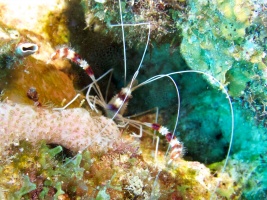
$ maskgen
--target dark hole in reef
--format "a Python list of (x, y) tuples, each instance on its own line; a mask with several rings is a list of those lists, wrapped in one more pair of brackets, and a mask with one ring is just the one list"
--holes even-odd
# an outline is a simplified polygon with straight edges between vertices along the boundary
[(32, 46), (28, 47), (23, 47), (22, 50), (25, 51), (30, 51), (28, 50), (32, 51), (30, 50), (36, 50), (36, 46)]
[(60, 161), (65, 162), (63, 161), (67, 158), (71, 158), (75, 156), (76, 154), (72, 151), (68, 149), (61, 145), (53, 143), (49, 143), (51, 144), (46, 144), (52, 149), (58, 147), (56, 146), (61, 146), (63, 150), (60, 153), (56, 154), (55, 159), (59, 160)]
[(179, 123), (177, 128), (178, 136), (183, 143), (186, 149), (184, 157), (187, 160), (199, 161), (206, 164), (209, 164), (222, 161), (226, 157), (229, 145), (228, 139), (225, 139), (225, 131), (223, 124), (219, 122), (222, 120), (229, 126), (231, 119), (227, 101), (225, 101), (225, 96), (215, 87), (211, 87), (202, 75), (195, 74), (184, 75), (179, 77), (178, 84), (180, 90), (181, 104)]
[(222, 138), (223, 136), (221, 132), (219, 133), (215, 136), (217, 140), (223, 139)]

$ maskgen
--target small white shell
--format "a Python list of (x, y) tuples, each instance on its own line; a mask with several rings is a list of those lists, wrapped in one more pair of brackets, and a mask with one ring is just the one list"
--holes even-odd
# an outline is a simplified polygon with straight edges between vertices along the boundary
[(36, 44), (30, 43), (21, 43), (19, 44), (18, 44), (15, 50), (15, 52), (16, 56), (21, 57), (25, 57), (35, 53), (37, 50), (38, 52), (38, 46)]

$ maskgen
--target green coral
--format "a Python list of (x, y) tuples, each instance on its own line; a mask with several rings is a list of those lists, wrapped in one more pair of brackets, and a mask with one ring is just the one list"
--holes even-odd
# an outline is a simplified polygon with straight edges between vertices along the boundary
[(12, 198), (17, 199), (21, 199), (22, 197), (23, 196), (36, 189), (36, 185), (32, 183), (31, 182), (28, 176), (24, 176), (23, 184), (19, 191), (18, 191), (14, 193), (14, 197)]
[[(94, 199), (99, 200), (108, 200), (110, 199), (110, 195), (105, 191), (109, 188), (113, 188), (114, 187), (110, 185), (112, 184), (110, 184), (116, 175), (115, 173), (111, 178), (111, 180), (109, 180), (107, 184), (99, 189), (99, 193), (98, 191), (96, 198)], [(119, 188), (117, 189), (121, 191), (121, 188)]]
[[(84, 168), (80, 168), (81, 160), (81, 155), (79, 155), (74, 159), (68, 162), (64, 163), (64, 158), (59, 156), (63, 150), (61, 146), (59, 146), (52, 148), (42, 142), (38, 147), (33, 146), (27, 142), (21, 142), (16, 146), (12, 147), (9, 153), (13, 155), (2, 164), (0, 175), (6, 178), (0, 180), (0, 186), (6, 191), (8, 191), (7, 198), (19, 199), (22, 197), (29, 197), (33, 195), (37, 195), (42, 199), (44, 199), (52, 194), (56, 197), (65, 193), (65, 190), (75, 192), (80, 181), (82, 180)], [(11, 181), (15, 181), (14, 184), (10, 185)]]
[[(225, 1), (200, 1), (190, 0), (189, 5), (190, 9), (188, 13), (187, 21), (177, 26), (181, 26), (183, 38), (181, 46), (181, 52), (190, 68), (197, 70), (206, 71), (210, 73), (224, 84), (233, 83), (225, 76), (230, 69), (233, 71), (242, 69), (245, 70), (250, 70), (250, 65), (253, 64), (257, 65), (262, 64), (262, 59), (265, 55), (263, 46), (259, 44), (257, 39), (253, 39), (257, 32), (249, 33), (248, 30), (249, 28), (256, 25), (252, 21), (251, 17), (253, 13), (254, 5), (248, 1), (245, 2), (237, 0), (233, 1), (229, 0)], [(234, 77), (237, 82), (241, 82), (244, 91), (247, 79), (251, 80), (251, 76), (250, 73), (248, 77), (247, 74), (244, 80), (243, 77)], [(236, 90), (232, 84), (230, 91), (231, 95), (240, 96), (240, 92), (232, 91), (231, 89)]]

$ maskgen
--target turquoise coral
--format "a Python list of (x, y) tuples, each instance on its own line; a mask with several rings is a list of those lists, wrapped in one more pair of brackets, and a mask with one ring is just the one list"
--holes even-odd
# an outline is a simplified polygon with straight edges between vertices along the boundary
[[(188, 17), (185, 22), (177, 26), (181, 26), (183, 38), (181, 46), (181, 52), (190, 68), (197, 70), (207, 71), (220, 80), (223, 84), (229, 84), (229, 93), (234, 96), (240, 96), (242, 91), (244, 91), (247, 81), (252, 79), (254, 74), (251, 70), (252, 66), (264, 65), (261, 60), (265, 57), (264, 48), (254, 38), (257, 33), (248, 33), (247, 29), (254, 25), (253, 20), (253, 15), (256, 5), (249, 1), (244, 2), (239, 0), (233, 1), (196, 1), (192, 0), (187, 3), (189, 8)], [(232, 80), (227, 73), (242, 73), (244, 77), (240, 76), (231, 76)], [(240, 89), (236, 89), (234, 83), (239, 81)], [(245, 71), (251, 71), (248, 73)]]

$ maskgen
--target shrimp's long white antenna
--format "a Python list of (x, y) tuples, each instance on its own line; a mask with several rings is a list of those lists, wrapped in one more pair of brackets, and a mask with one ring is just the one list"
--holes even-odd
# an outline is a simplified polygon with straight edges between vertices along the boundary
[[(162, 78), (171, 76), (171, 75), (187, 73), (197, 73), (202, 74), (206, 76), (212, 81), (217, 84), (218, 84), (219, 88), (222, 89), (223, 93), (225, 94), (229, 104), (231, 115), (231, 125), (230, 138), (229, 145), (227, 153), (222, 170), (221, 171), (222, 173), (225, 172), (226, 167), (229, 159), (233, 141), (234, 133), (234, 113), (232, 103), (229, 95), (226, 88), (224, 86), (221, 82), (211, 75), (205, 72), (200, 71), (196, 70), (186, 70), (182, 71), (174, 72), (168, 74), (158, 75), (155, 76), (150, 78), (142, 83), (141, 83), (133, 88), (132, 90), (134, 90), (143, 85), (150, 83), (154, 81)], [(213, 199), (214, 196), (216, 191), (219, 186), (220, 182), (220, 180), (218, 180), (217, 184), (212, 193), (210, 199)]]
[(226, 89), (222, 83), (217, 79), (211, 75), (207, 73), (201, 71), (195, 70), (187, 70), (183, 71), (175, 72), (167, 74), (169, 76), (176, 74), (189, 73), (196, 73), (203, 74), (207, 76), (212, 80), (219, 85), (220, 89), (222, 89), (223, 93), (225, 94), (229, 104), (231, 115), (231, 127), (230, 138), (229, 145), (225, 161), (223, 167), (222, 172), (224, 172), (226, 168), (226, 166), (228, 162), (232, 146), (234, 133), (234, 113), (232, 104), (231, 99)]
[(111, 80), (113, 74), (113, 70), (110, 74), (108, 81), (107, 88), (106, 86), (105, 98), (105, 102), (107, 102), (108, 92), (110, 86)]
[(51, 110), (57, 111), (55, 110), (61, 111), (65, 109), (75, 101), (81, 94), (77, 94), (72, 100), (63, 107), (61, 108), (54, 108)]
[(166, 74), (158, 75), (154, 76), (134, 87), (134, 88), (131, 89), (134, 90), (142, 86), (157, 80), (162, 78), (171, 76), (176, 74), (191, 73), (197, 73), (202, 74), (206, 76), (215, 83), (218, 84), (219, 88), (222, 89), (224, 94), (225, 94), (229, 104), (231, 115), (231, 125), (230, 138), (229, 145), (226, 157), (222, 170), (222, 172), (224, 172), (226, 168), (226, 166), (228, 162), (232, 146), (234, 134), (234, 113), (232, 103), (229, 95), (226, 89), (222, 83), (214, 77), (211, 75), (205, 72), (196, 70), (185, 70), (183, 71), (179, 71)]
[[(110, 25), (110, 27), (123, 26), (121, 27), (126, 26), (136, 26), (147, 25), (148, 27), (148, 32), (147, 39), (144, 51), (140, 62), (138, 67), (136, 71), (139, 71), (142, 66), (143, 61), (147, 50), (150, 39), (151, 31), (150, 22), (142, 22), (144, 23), (130, 24), (122, 24), (124, 23), (118, 24)], [(126, 60), (126, 52), (125, 43), (125, 39), (123, 36), (124, 55), (124, 59)], [(126, 71), (127, 69), (126, 62), (124, 62), (125, 66), (124, 64), (125, 78), (125, 85), (126, 83)], [(124, 28), (123, 30), (123, 35), (124, 37)]]
[[(123, 26), (136, 26), (148, 25), (151, 23), (147, 22), (142, 22), (138, 23), (133, 23), (135, 24), (127, 23), (128, 24), (124, 23)], [(110, 24), (109, 27), (117, 27), (122, 26), (121, 24)]]
[(148, 34), (145, 48), (143, 54), (143, 55), (138, 68), (137, 70), (138, 72), (141, 67), (146, 53), (150, 39), (151, 30), (150, 23), (150, 22), (147, 23), (148, 27)]
[(88, 85), (80, 90), (79, 92), (83, 92), (85, 90), (90, 87), (92, 87), (93, 84), (97, 82), (103, 78), (108, 74), (113, 72), (114, 69), (112, 68), (110, 69), (103, 74), (93, 82)]
[[(180, 114), (180, 96), (179, 89), (176, 83), (173, 78), (169, 75), (167, 74), (163, 74), (165, 75), (157, 75), (149, 79), (147, 79), (151, 81), (146, 81), (138, 85), (133, 88), (132, 87), (132, 91), (133, 91), (138, 88), (149, 83), (161, 78), (166, 77), (168, 77), (173, 83), (173, 84), (175, 87), (177, 95), (177, 103), (178, 103), (176, 119), (173, 132), (172, 131), (172, 135), (171, 139), (173, 139), (177, 128)], [(168, 145), (168, 148), (166, 152), (165, 157), (166, 157), (170, 149), (170, 145)], [(151, 79), (153, 80), (150, 80)]]
[[(174, 126), (174, 130), (173, 130), (171, 139), (173, 139), (178, 125), (178, 122), (180, 114), (180, 95), (178, 87), (176, 83), (172, 77), (170, 76), (165, 76), (168, 77), (172, 81), (175, 87), (177, 95), (177, 104), (178, 102), (177, 112), (176, 121)], [(166, 152), (165, 157), (166, 157), (169, 151), (171, 146), (169, 145), (168, 144), (168, 148)]]
[[(138, 68), (134, 74), (132, 78), (130, 83), (129, 88), (131, 90), (133, 83), (137, 76), (142, 65), (142, 63), (144, 59), (148, 46), (150, 38), (150, 31), (151, 33), (150, 23), (148, 22), (143, 24), (148, 25), (148, 33), (147, 40), (143, 55)], [(98, 134), (102, 134), (103, 132), (114, 119), (117, 116), (126, 100), (128, 98), (129, 94), (127, 93), (122, 103), (115, 113), (114, 114), (110, 121), (110, 122), (107, 123)], [(120, 7), (121, 25), (122, 27), (124, 26), (122, 17), (121, 4), (120, 0), (119, 1)], [(124, 54), (125, 62), (126, 60), (126, 51), (124, 48)], [(124, 36), (124, 28), (122, 28), (123, 34), (122, 32), (123, 38)], [(124, 46), (125, 48), (125, 39), (124, 37), (123, 40)], [(83, 150), (87, 149), (89, 145), (87, 145)], [(125, 65), (125, 70), (126, 68), (126, 63)], [(135, 25), (139, 25), (137, 24), (132, 24)], [(75, 159), (75, 156), (74, 157)]]
[[(148, 33), (146, 45), (143, 53), (142, 58), (138, 67), (132, 78), (129, 86), (129, 90), (130, 90), (134, 87), (131, 86), (133, 86), (133, 82), (134, 82), (138, 74), (143, 62), (148, 46), (150, 38), (150, 34), (151, 30), (150, 27), (150, 23), (148, 23)], [(129, 94), (128, 92), (125, 96), (125, 97), (121, 105), (120, 106), (114, 114), (112, 118), (111, 118), (112, 120), (117, 116), (120, 111), (122, 107), (129, 95)], [(105, 129), (107, 125), (103, 128), (104, 129)]]
[(121, 26), (122, 34), (123, 46), (124, 62), (124, 85), (126, 85), (126, 81), (127, 67), (126, 55), (126, 51), (125, 36), (124, 27), (122, 13), (121, 1), (119, 0), (119, 4), (120, 16)]

